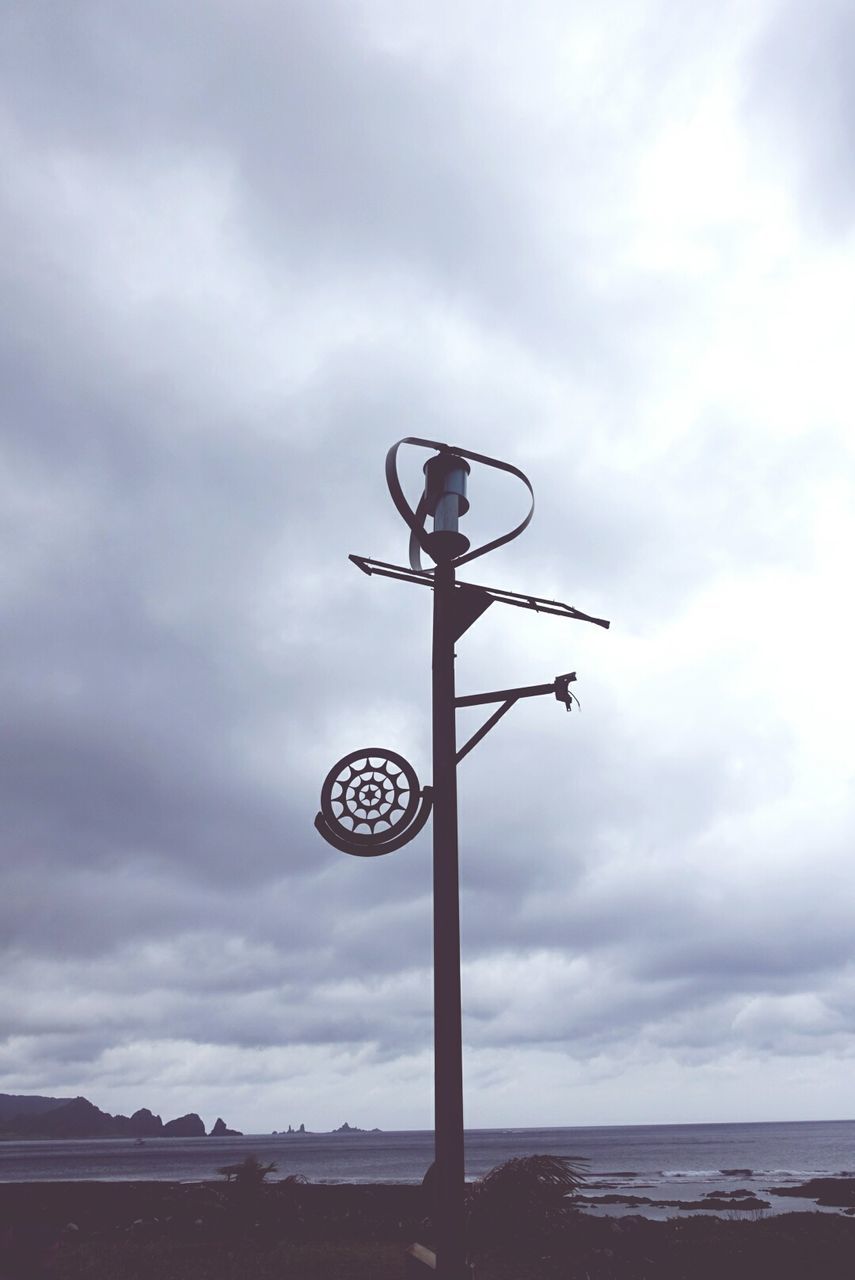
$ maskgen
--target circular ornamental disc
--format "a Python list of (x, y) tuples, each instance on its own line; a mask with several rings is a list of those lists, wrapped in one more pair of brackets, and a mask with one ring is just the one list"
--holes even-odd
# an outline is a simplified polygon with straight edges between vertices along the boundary
[(321, 812), (333, 833), (346, 841), (364, 846), (367, 854), (373, 845), (382, 853), (384, 845), (407, 829), (417, 811), (421, 794), (418, 779), (411, 765), (401, 756), (387, 749), (371, 747), (355, 751), (344, 757), (331, 769), (324, 782), (321, 794)]

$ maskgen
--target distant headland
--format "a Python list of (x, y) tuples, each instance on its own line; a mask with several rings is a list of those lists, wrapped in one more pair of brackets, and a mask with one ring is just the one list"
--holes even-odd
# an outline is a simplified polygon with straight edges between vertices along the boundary
[(0, 1137), (12, 1139), (60, 1139), (127, 1137), (140, 1139), (160, 1137), (169, 1138), (243, 1136), (239, 1131), (228, 1128), (222, 1119), (218, 1118), (208, 1135), (198, 1113), (190, 1113), (164, 1123), (160, 1117), (146, 1108), (137, 1109), (130, 1117), (106, 1113), (82, 1096), (70, 1099), (0, 1094)]
[[(192, 1112), (166, 1122), (146, 1108), (139, 1109), (130, 1116), (112, 1115), (100, 1109), (84, 1097), (64, 1098), (30, 1095), (0, 1094), (0, 1139), (42, 1139), (47, 1140), (105, 1138), (132, 1138), (143, 1141), (147, 1138), (244, 1137), (240, 1131), (228, 1127), (222, 1118), (218, 1118), (208, 1134), (200, 1115)], [(383, 1132), (379, 1128), (363, 1129), (345, 1122), (329, 1133), (345, 1135)], [(274, 1136), (306, 1136), (319, 1131), (309, 1131), (302, 1122), (296, 1129), (289, 1124), (287, 1130), (273, 1131)]]

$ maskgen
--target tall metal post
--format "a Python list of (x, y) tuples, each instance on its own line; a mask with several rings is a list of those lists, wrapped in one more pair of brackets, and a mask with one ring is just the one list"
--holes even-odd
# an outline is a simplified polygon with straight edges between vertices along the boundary
[(469, 1274), (466, 1264), (464, 1190), (465, 1177), (464, 1152), (458, 862), (457, 796), (453, 601), (455, 574), (453, 566), (446, 562), (437, 564), (434, 585), (432, 685), (433, 769), (434, 1003), (435, 1089), (435, 1223), (437, 1234), (437, 1276), (444, 1280), (461, 1280)]
[[(409, 436), (391, 447), (385, 461), (389, 493), (411, 532), (409, 568), (356, 555), (349, 557), (363, 572), (410, 582), (433, 590), (432, 713), (433, 787), (421, 787), (413, 767), (398, 753), (376, 746), (352, 751), (333, 766), (323, 784), (315, 828), (335, 848), (358, 857), (371, 857), (399, 850), (419, 833), (433, 810), (435, 1128), (435, 1156), (432, 1181), (433, 1217), (437, 1247), (434, 1261), (420, 1244), (407, 1251), (420, 1265), (426, 1262), (439, 1280), (471, 1280), (466, 1258), (457, 801), (457, 765), (519, 699), (551, 694), (569, 710), (576, 699), (569, 686), (577, 677), (571, 671), (547, 683), (503, 689), (457, 698), (455, 690), (455, 643), (493, 602), (588, 622), (608, 629), (609, 623), (562, 602), (456, 580), (455, 568), (512, 541), (528, 526), (534, 507), (533, 487), (524, 473), (511, 464), (434, 441)], [(468, 511), (467, 484), (471, 461), (511, 475), (524, 485), (530, 496), (529, 511), (516, 527), (473, 550), (457, 522)], [(415, 510), (407, 503), (398, 477), (396, 457), (402, 444), (436, 451), (424, 466), (425, 489)], [(497, 703), (497, 708), (458, 751), (456, 737), (456, 708)], [(436, 565), (433, 571), (421, 569), (420, 550), (426, 551)], [(434, 520), (432, 532), (425, 531), (428, 515)]]

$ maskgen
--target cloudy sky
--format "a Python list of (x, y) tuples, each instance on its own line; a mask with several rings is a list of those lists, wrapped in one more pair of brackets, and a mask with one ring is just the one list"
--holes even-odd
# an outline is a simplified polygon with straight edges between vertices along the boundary
[[(855, 1052), (853, 671), (853, 403), (855, 16), (846, 0), (669, 3), (665, 0), (302, 0), (12, 0), (0, 17), (0, 232), (2, 239), (0, 522), (2, 829), (0, 1091), (85, 1095), (107, 1110), (197, 1111), (245, 1129), (432, 1126), (430, 832), (389, 858), (353, 860), (324, 845), (312, 827), (323, 776), (340, 755), (371, 742), (403, 752), (429, 782), (429, 592), (358, 574), (347, 553), (404, 561), (407, 535), (384, 489), (383, 455), (401, 435), (425, 435), (512, 460), (531, 476), (539, 507), (524, 538), (471, 569), (471, 579), (558, 597), (613, 621), (611, 632), (495, 607), (459, 645), (459, 691), (541, 681), (576, 667), (581, 715), (543, 699), (520, 705), (460, 768), (467, 1123), (472, 1126), (851, 1117)], [(512, 483), (473, 475), (467, 533), (486, 536), (525, 507)]]

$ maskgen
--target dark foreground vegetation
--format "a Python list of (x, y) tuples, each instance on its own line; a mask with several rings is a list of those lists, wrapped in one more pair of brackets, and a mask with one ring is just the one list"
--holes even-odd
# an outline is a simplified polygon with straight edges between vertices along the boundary
[[(403, 1248), (414, 1240), (431, 1245), (428, 1195), (420, 1186), (309, 1185), (295, 1179), (269, 1184), (260, 1179), (188, 1185), (161, 1183), (82, 1183), (0, 1184), (0, 1280), (403, 1280)], [(639, 1217), (597, 1218), (577, 1212), (556, 1197), (521, 1197), (511, 1204), (500, 1186), (492, 1205), (486, 1193), (472, 1204), (469, 1239), (478, 1280), (746, 1280), (769, 1276), (770, 1280), (850, 1280), (855, 1273), (855, 1220), (842, 1214), (799, 1213), (755, 1218), (691, 1216), (659, 1223)]]

